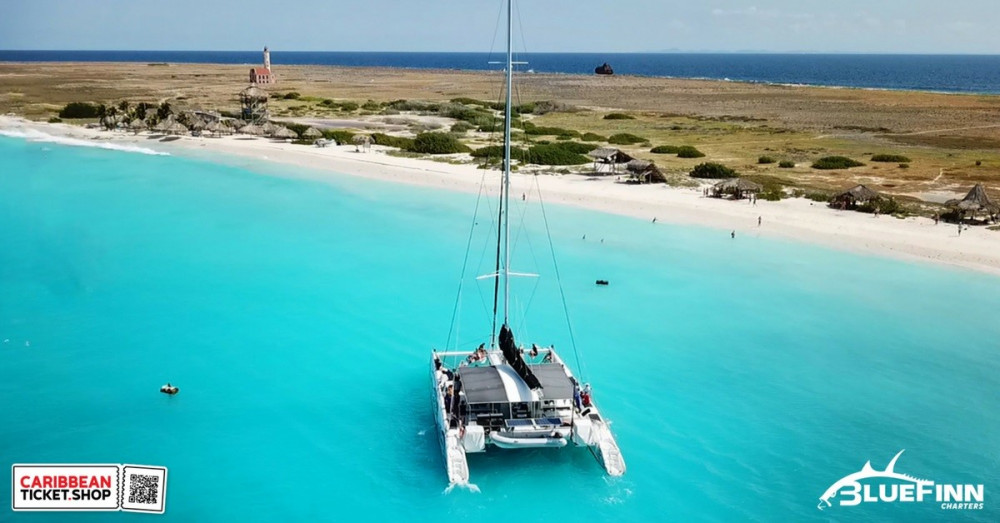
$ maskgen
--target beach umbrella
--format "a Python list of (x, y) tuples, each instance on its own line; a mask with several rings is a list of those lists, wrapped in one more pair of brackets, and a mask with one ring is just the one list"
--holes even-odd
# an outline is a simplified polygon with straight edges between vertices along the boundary
[(235, 129), (240, 129), (249, 124), (247, 121), (239, 119), (235, 119), (233, 120), (226, 120), (225, 123), (226, 123)]
[(214, 121), (210, 123), (204, 128), (209, 132), (215, 134), (221, 134), (229, 132), (229, 128), (220, 121)]
[(274, 132), (270, 135), (274, 138), (287, 139), (294, 139), (298, 138), (298, 134), (289, 128), (277, 126), (280, 127)]
[(303, 138), (310, 139), (317, 139), (323, 137), (323, 133), (313, 127), (310, 127), (305, 130), (303, 134)]
[(242, 127), (239, 131), (240, 133), (245, 134), (257, 136), (263, 136), (265, 133), (263, 126), (256, 124), (249, 124)]
[(189, 121), (188, 128), (193, 131), (199, 131), (204, 130), (207, 126), (205, 122), (201, 118), (197, 117), (193, 117), (188, 120)]
[(188, 128), (182, 124), (175, 121), (166, 126), (164, 132), (171, 134), (184, 134), (188, 132)]
[(278, 125), (271, 122), (267, 122), (262, 125), (263, 131), (264, 129), (264, 134), (269, 135), (273, 135), (279, 131), (283, 127)]

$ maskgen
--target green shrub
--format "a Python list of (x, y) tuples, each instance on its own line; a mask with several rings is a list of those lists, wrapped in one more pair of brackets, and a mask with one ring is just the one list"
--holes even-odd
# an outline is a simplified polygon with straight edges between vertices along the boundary
[(451, 126), (450, 131), (454, 133), (464, 133), (477, 127), (470, 123), (463, 121), (459, 121)]
[(896, 214), (908, 214), (908, 209), (902, 205), (892, 197), (887, 198), (881, 198), (874, 200), (870, 200), (857, 206), (856, 210), (860, 212), (870, 213), (874, 213), (877, 208), (881, 214), (893, 215)]
[(647, 139), (642, 137), (627, 133), (612, 134), (608, 139), (608, 143), (619, 145), (630, 145), (647, 141)]
[(417, 135), (410, 150), (414, 152), (429, 154), (449, 154), (465, 152), (469, 152), (470, 148), (460, 142), (460, 141), (450, 134), (438, 132), (425, 132)]
[(711, 162), (707, 162), (698, 165), (689, 173), (691, 177), (698, 178), (719, 179), (736, 177), (737, 173), (732, 169), (720, 164)]
[(351, 131), (340, 129), (322, 129), (321, 132), (326, 139), (335, 141), (339, 145), (351, 144), (355, 133), (351, 132)]
[[(470, 155), (475, 158), (484, 158), (494, 160), (502, 159), (503, 155), (503, 147), (499, 145), (492, 145), (473, 150)], [(511, 147), (511, 158), (516, 160), (523, 161), (526, 157), (526, 150), (519, 147)]]
[(414, 143), (414, 139), (403, 137), (392, 136), (382, 133), (374, 133), (371, 135), (373, 143), (380, 145), (387, 146), (396, 147), (403, 150), (413, 150)]
[(778, 163), (779, 168), (794, 168), (796, 164), (792, 161), (784, 160)]
[(334, 100), (330, 99), (325, 99), (320, 102), (320, 105), (328, 107), (333, 107), (337, 105), (337, 104)]
[(340, 104), (340, 109), (345, 112), (352, 112), (358, 109), (359, 105), (354, 102), (344, 102)]
[(767, 201), (779, 201), (786, 196), (784, 189), (784, 184), (781, 179), (774, 176), (766, 175), (746, 175), (746, 179), (753, 181), (762, 185), (762, 190), (757, 194), (757, 198)]
[(876, 162), (899, 163), (907, 163), (911, 161), (911, 159), (907, 157), (902, 155), (886, 154), (876, 154), (871, 157), (871, 161)]
[(591, 160), (582, 154), (574, 152), (566, 147), (567, 144), (544, 144), (531, 146), (527, 153), (526, 162), (541, 165), (577, 165), (587, 163)]
[(677, 154), (680, 148), (678, 146), (668, 145), (664, 145), (660, 146), (654, 147), (649, 151), (655, 154)]
[(814, 192), (806, 192), (803, 196), (808, 199), (815, 202), (821, 202), (825, 203), (830, 201), (832, 196), (829, 193), (812, 191)]
[(706, 155), (700, 151), (692, 146), (680, 146), (677, 151), (677, 156), (680, 158), (700, 158)]
[(57, 117), (51, 117), (50, 119), (49, 117), (48, 123), (61, 123), (62, 121), (62, 119)]
[(909, 168), (909, 164), (907, 163), (901, 163), (897, 166), (902, 169), (907, 169)]
[(458, 98), (454, 98), (450, 100), (451, 103), (469, 105), (475, 105), (487, 108), (491, 107), (493, 103), (489, 102), (465, 97), (460, 97)]
[(578, 154), (585, 154), (595, 149), (594, 145), (577, 142), (560, 142), (552, 145), (553, 147), (557, 147), (565, 151)]
[(601, 135), (591, 132), (587, 132), (582, 135), (581, 140), (588, 142), (598, 142), (605, 141), (607, 138)]
[(776, 161), (773, 157), (767, 156), (760, 156), (758, 159), (758, 164), (772, 164), (776, 162)]
[(817, 160), (812, 164), (812, 168), (825, 170), (836, 169), (845, 169), (853, 167), (863, 166), (864, 164), (855, 160), (842, 156), (827, 156)]
[(602, 118), (608, 120), (631, 120), (635, 119), (634, 116), (629, 115), (624, 113), (609, 113)]
[(376, 111), (380, 110), (382, 106), (381, 103), (377, 102), (373, 100), (369, 99), (363, 104), (361, 106), (362, 109), (368, 111)]
[(283, 98), (287, 100), (292, 100), (299, 99), (301, 95), (297, 92), (289, 92), (284, 95)]
[(576, 138), (582, 137), (578, 131), (554, 127), (548, 127), (538, 126), (530, 122), (524, 121), (521, 126), (527, 135), (544, 136), (572, 136)]
[(99, 113), (97, 105), (83, 102), (70, 102), (59, 112), (58, 116), (65, 119), (76, 118), (97, 118)]

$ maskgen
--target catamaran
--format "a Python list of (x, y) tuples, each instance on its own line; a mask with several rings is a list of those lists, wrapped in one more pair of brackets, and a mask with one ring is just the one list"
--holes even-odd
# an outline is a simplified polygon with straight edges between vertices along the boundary
[[(496, 271), (485, 277), (498, 279), (494, 289), (494, 304), (502, 300), (502, 323), (498, 334), (473, 351), (433, 351), (431, 365), (433, 412), (450, 484), (468, 484), (471, 479), (466, 454), (485, 452), (490, 448), (507, 450), (514, 449), (560, 448), (578, 446), (588, 447), (610, 476), (622, 476), (626, 470), (625, 463), (608, 421), (596, 405), (589, 386), (580, 384), (553, 346), (543, 349), (534, 344), (528, 353), (518, 347), (509, 324), (510, 277), (521, 275), (510, 270), (510, 203), (512, 78), (514, 65), (512, 49), (512, 0), (507, 1), (506, 101), (504, 110), (503, 179), (500, 195), (500, 220), (498, 224)], [(494, 326), (499, 313), (494, 305)]]

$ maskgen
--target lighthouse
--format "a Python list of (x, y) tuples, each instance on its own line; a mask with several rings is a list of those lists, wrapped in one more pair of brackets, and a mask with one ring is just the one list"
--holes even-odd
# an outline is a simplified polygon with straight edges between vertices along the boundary
[(270, 54), (268, 48), (265, 46), (263, 50), (263, 65), (270, 73), (271, 69)]

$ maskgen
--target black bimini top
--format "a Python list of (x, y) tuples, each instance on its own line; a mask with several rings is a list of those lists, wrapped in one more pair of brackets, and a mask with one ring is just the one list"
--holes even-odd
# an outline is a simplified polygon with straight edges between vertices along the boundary
[(545, 400), (573, 399), (574, 388), (562, 364), (551, 363), (549, 364), (529, 365), (532, 372), (539, 380), (543, 388)]
[[(513, 403), (534, 401), (531, 391), (523, 380), (513, 368), (508, 365), (495, 365), (491, 366), (467, 366), (459, 368), (457, 372), (461, 382), (461, 389), (465, 394), (467, 402), (471, 404), (484, 403)], [(530, 366), (531, 370), (541, 383), (543, 400), (573, 399), (573, 385), (561, 364), (540, 364)]]

